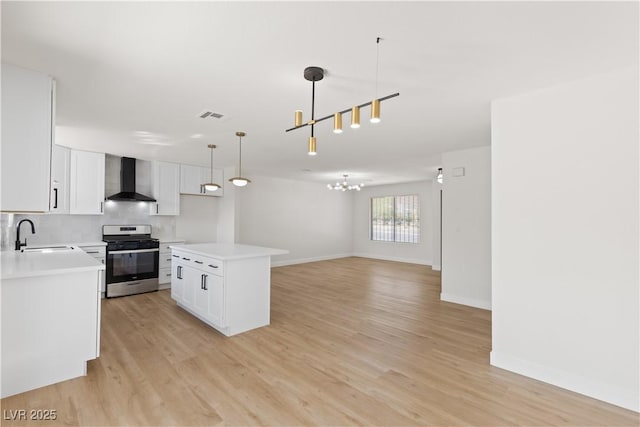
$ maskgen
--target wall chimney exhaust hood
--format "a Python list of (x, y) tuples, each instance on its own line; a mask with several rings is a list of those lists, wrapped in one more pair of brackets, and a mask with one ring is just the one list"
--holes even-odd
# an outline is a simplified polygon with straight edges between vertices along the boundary
[(137, 201), (154, 202), (157, 200), (136, 192), (136, 159), (134, 158), (122, 157), (121, 162), (121, 169), (120, 173), (121, 181), (121, 192), (115, 194), (106, 198), (107, 200), (118, 201)]

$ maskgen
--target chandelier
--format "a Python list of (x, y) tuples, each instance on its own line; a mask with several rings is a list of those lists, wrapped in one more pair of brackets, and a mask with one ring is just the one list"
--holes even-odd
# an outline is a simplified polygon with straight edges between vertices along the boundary
[(381, 39), (379, 36), (376, 40), (377, 47), (376, 64), (376, 98), (372, 101), (364, 103), (315, 119), (315, 83), (324, 78), (324, 69), (316, 66), (310, 66), (304, 69), (304, 78), (312, 83), (311, 119), (307, 122), (303, 123), (302, 111), (296, 110), (294, 114), (294, 127), (285, 130), (287, 132), (309, 126), (311, 127), (311, 134), (308, 141), (308, 155), (313, 156), (317, 155), (316, 146), (316, 138), (314, 135), (314, 128), (317, 123), (333, 118), (334, 120), (334, 128), (333, 132), (338, 134), (342, 133), (342, 115), (351, 112), (351, 128), (356, 129), (360, 127), (360, 109), (371, 105), (371, 114), (370, 123), (380, 123), (380, 103), (385, 100), (399, 96), (399, 92), (382, 97), (377, 98), (379, 45)]
[(364, 184), (359, 184), (349, 185), (347, 181), (348, 174), (344, 174), (343, 177), (343, 181), (341, 182), (337, 182), (334, 184), (328, 184), (327, 187), (328, 189), (333, 190), (343, 191), (352, 190), (360, 191), (363, 186), (364, 188)]

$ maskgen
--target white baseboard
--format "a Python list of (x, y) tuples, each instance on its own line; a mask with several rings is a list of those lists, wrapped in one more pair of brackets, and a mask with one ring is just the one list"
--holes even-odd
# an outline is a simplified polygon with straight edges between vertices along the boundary
[(465, 305), (482, 309), (491, 310), (491, 301), (488, 301), (471, 298), (456, 295), (441, 293), (440, 296), (440, 300)]
[(623, 389), (611, 384), (605, 383), (572, 373), (513, 357), (507, 354), (491, 351), (490, 356), (490, 364), (499, 368), (504, 369), (581, 394), (634, 411), (640, 412), (640, 395), (637, 389)]
[(300, 264), (312, 262), (323, 261), (327, 260), (343, 258), (353, 256), (352, 254), (335, 254), (333, 255), (322, 256), (316, 257), (304, 258), (288, 260), (274, 261), (270, 262), (272, 267), (278, 267), (290, 265)]
[(432, 270), (437, 271), (441, 271), (441, 265), (433, 265), (431, 266)]
[(353, 256), (374, 259), (400, 262), (407, 263), (423, 265), (430, 265), (431, 260), (426, 260), (410, 258), (398, 257), (382, 255), (365, 253), (355, 253), (351, 255)]

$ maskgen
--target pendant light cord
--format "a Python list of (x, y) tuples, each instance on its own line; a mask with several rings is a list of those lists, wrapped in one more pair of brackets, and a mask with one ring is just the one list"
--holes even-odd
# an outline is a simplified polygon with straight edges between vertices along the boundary
[(238, 137), (240, 138), (239, 143), (239, 176), (242, 177), (242, 137)]
[(214, 148), (212, 146), (211, 148), (211, 155), (210, 172), (210, 182), (213, 183), (213, 152)]
[(315, 109), (315, 80), (313, 80), (312, 83), (312, 101), (311, 120), (312, 121), (311, 128), (311, 137), (315, 136), (314, 135), (314, 127)]
[(381, 37), (377, 37), (376, 42), (377, 45), (376, 50), (376, 65), (375, 86), (375, 97), (377, 100), (378, 96), (378, 82), (379, 62), (379, 49)]

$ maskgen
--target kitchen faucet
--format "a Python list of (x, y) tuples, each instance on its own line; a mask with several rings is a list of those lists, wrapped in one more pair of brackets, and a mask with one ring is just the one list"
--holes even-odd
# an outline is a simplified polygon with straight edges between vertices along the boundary
[(22, 246), (27, 246), (26, 237), (24, 243), (20, 243), (20, 229), (22, 222), (26, 222), (30, 223), (31, 227), (31, 230), (32, 234), (35, 234), (35, 229), (34, 225), (32, 221), (28, 219), (24, 219), (20, 221), (19, 222), (17, 226), (17, 235), (15, 245), (15, 250), (20, 250)]

